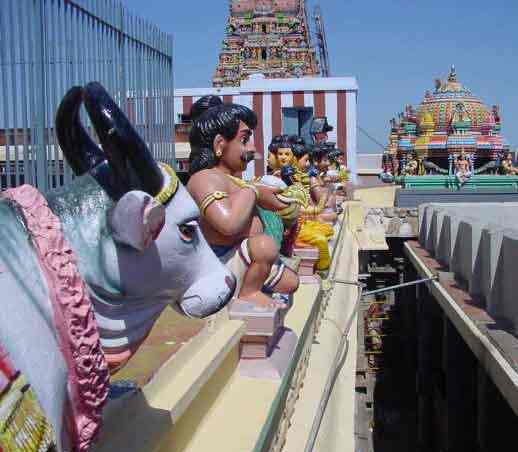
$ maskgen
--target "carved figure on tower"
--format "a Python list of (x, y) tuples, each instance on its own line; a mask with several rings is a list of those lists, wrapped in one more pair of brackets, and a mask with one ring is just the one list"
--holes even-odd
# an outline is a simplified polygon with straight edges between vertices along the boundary
[(319, 76), (320, 70), (316, 55), (316, 51), (311, 42), (306, 21), (305, 0), (230, 0), (230, 14), (229, 23), (233, 26), (228, 26), (222, 47), (221, 54), (230, 53), (231, 43), (240, 48), (252, 47), (254, 51), (246, 53), (230, 66), (221, 57), (213, 78), (213, 85), (218, 87), (225, 86), (239, 86), (241, 81), (258, 72), (263, 74), (267, 78), (285, 78)]

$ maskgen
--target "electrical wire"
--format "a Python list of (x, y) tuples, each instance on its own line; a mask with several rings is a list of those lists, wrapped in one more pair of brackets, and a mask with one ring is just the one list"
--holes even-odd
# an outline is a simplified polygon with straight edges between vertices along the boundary
[(384, 152), (386, 147), (373, 137), (364, 129), (360, 126), (358, 125), (357, 127), (359, 131), (363, 134), (373, 142), (377, 145), (378, 145)]

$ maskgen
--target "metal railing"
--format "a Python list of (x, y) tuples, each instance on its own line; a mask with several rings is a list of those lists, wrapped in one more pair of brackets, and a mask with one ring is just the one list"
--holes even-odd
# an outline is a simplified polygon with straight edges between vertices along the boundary
[[(54, 131), (54, 119), (59, 102), (70, 87), (96, 81), (102, 83), (136, 126), (137, 130), (147, 143), (155, 158), (174, 165), (174, 101), (172, 71), (172, 37), (151, 24), (132, 14), (117, 0), (3, 0), (0, 10), (0, 189), (30, 183), (45, 191), (69, 183), (73, 173), (63, 160)], [(82, 114), (84, 126), (89, 129), (90, 124), (83, 110)]]

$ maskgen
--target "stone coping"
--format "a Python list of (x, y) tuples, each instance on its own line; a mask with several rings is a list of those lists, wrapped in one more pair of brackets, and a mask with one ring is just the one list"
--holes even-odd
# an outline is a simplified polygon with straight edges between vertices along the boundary
[(429, 188), (427, 189), (397, 189), (395, 200), (395, 205), (399, 207), (417, 208), (420, 204), (429, 203), (458, 203), (505, 202), (518, 202), (518, 191), (502, 188), (466, 189), (456, 190)]
[(426, 248), (416, 241), (405, 242), (405, 252), (421, 277), (427, 278), (437, 274), (440, 280), (427, 283), (431, 293), (485, 370), (490, 376), (516, 414), (518, 415), (518, 339), (481, 307), (477, 305), (478, 301), (471, 296), (468, 292), (460, 287), (454, 276), (446, 267), (436, 260)]
[(517, 277), (516, 264), (518, 249), (518, 203), (474, 203), (440, 204), (432, 203), (419, 206), (419, 241), (446, 269), (454, 274), (459, 286), (466, 290), (473, 299), (493, 317), (497, 319), (516, 335), (518, 332), (518, 305), (515, 298)]

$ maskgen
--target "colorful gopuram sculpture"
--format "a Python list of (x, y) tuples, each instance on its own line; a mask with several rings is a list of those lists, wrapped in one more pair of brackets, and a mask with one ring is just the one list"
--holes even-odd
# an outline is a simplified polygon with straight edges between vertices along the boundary
[(456, 69), (452, 67), (446, 81), (437, 80), (433, 92), (427, 91), (423, 100), (416, 110), (410, 105), (395, 119), (390, 120), (391, 128), (388, 145), (383, 158), (383, 171), (381, 178), (388, 182), (396, 180), (404, 184), (403, 176), (417, 176), (441, 175), (451, 180), (455, 180), (461, 185), (476, 175), (504, 173), (502, 162), (509, 149), (509, 145), (501, 133), (501, 122), (499, 109), (496, 105), (489, 109), (463, 85), (457, 80)]
[[(59, 450), (88, 451), (101, 424), (101, 411), (107, 397), (110, 373), (124, 365), (148, 335), (156, 320), (167, 305), (186, 315), (200, 318), (208, 316), (223, 308), (232, 298), (237, 280), (211, 250), (199, 228), (197, 206), (172, 169), (164, 164), (157, 164), (148, 149), (119, 108), (100, 84), (92, 82), (84, 87), (74, 87), (65, 96), (57, 112), (56, 131), (63, 154), (76, 176), (71, 186), (45, 195), (28, 185), (5, 191), (0, 196), (0, 287), (2, 306), (0, 321), (0, 442), (2, 450), (45, 450), (51, 426)], [(103, 148), (96, 145), (81, 125), (79, 113), (84, 105)], [(34, 407), (37, 401), (44, 415)]]
[(226, 32), (219, 58), (219, 62), (213, 78), (213, 85), (218, 87), (225, 86), (238, 86), (242, 80), (255, 73), (262, 73), (267, 78), (282, 78), (318, 76), (320, 72), (314, 48), (311, 46), (305, 8), (305, 0), (230, 0), (230, 13)]

